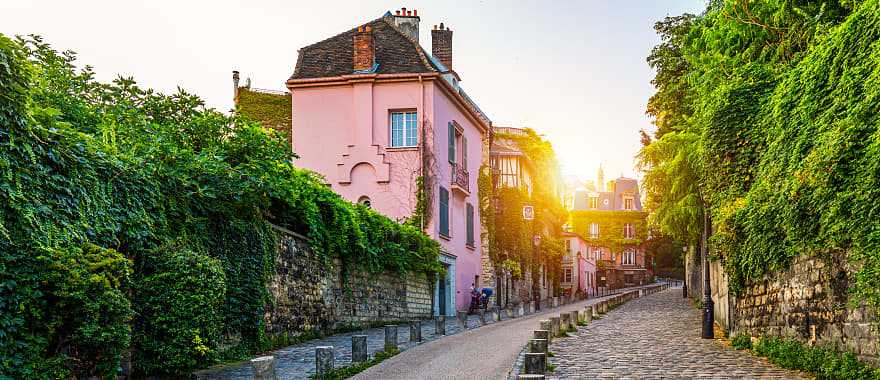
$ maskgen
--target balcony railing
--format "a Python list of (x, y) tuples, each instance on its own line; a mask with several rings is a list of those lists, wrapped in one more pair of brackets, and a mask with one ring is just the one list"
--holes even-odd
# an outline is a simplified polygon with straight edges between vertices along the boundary
[(460, 164), (451, 164), (452, 176), (452, 181), (451, 181), (453, 189), (457, 188), (465, 193), (469, 193), (469, 174), (467, 170), (463, 168)]

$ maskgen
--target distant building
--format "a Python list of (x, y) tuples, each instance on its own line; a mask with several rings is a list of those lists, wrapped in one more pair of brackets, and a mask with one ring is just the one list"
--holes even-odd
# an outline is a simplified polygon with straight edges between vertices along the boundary
[(560, 284), (566, 294), (591, 297), (595, 295), (598, 288), (596, 261), (590, 254), (590, 246), (587, 240), (578, 234), (570, 232), (563, 232), (562, 237), (565, 242), (565, 252), (562, 262), (562, 278)]
[(589, 256), (597, 262), (598, 287), (608, 289), (645, 284), (653, 278), (652, 261), (645, 253), (645, 242), (647, 238), (646, 215), (642, 208), (638, 180), (621, 177), (604, 183), (604, 172), (600, 166), (597, 176), (597, 191), (579, 190), (574, 194), (574, 206), (570, 213), (574, 232), (583, 235), (589, 244)]

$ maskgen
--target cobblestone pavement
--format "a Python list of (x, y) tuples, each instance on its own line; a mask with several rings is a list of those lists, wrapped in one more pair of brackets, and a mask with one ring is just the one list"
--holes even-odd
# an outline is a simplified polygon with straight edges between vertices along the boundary
[(610, 312), (586, 327), (581, 327), (574, 337), (555, 340), (549, 349), (554, 355), (549, 362), (557, 366), (547, 379), (667, 379), (671, 378), (756, 379), (804, 379), (799, 373), (776, 367), (762, 359), (743, 351), (738, 351), (713, 340), (700, 339), (701, 314), (682, 297), (681, 288), (673, 288), (650, 296), (635, 299)]

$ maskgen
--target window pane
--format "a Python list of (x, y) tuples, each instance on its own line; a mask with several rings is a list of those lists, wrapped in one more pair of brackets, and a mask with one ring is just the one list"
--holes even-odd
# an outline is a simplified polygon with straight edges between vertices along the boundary
[(412, 112), (406, 114), (406, 146), (416, 146), (418, 137), (417, 126), (417, 122), (416, 113)]
[(399, 147), (404, 145), (403, 134), (403, 113), (392, 113), (391, 122), (391, 147)]

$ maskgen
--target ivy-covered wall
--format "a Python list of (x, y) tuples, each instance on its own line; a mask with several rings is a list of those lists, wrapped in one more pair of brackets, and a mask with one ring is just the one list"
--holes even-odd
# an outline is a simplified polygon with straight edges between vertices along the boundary
[[(606, 247), (615, 253), (621, 253), (626, 246), (640, 246), (647, 238), (647, 213), (639, 211), (613, 211), (591, 210), (572, 210), (570, 214), (570, 221), (573, 231), (586, 238), (591, 245)], [(635, 231), (632, 239), (624, 239), (624, 226), (627, 222), (633, 224)], [(599, 238), (592, 238), (590, 232), (590, 223), (597, 223), (599, 227)]]
[(240, 113), (252, 120), (257, 122), (266, 127), (272, 128), (286, 136), (290, 136), (292, 121), (292, 99), (290, 93), (275, 93), (256, 90), (245, 87), (240, 87), (237, 92), (236, 103)]

